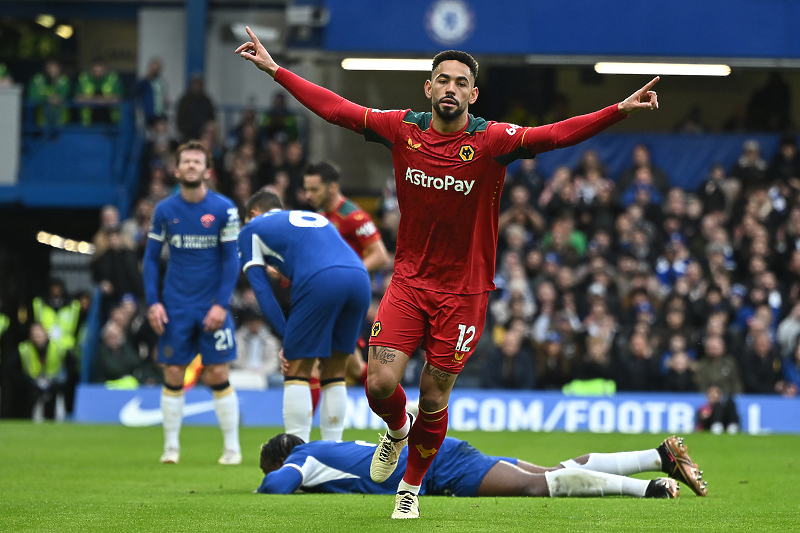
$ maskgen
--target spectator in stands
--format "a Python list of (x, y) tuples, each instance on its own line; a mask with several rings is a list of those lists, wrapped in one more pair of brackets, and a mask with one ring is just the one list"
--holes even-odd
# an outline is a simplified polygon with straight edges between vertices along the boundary
[(533, 389), (535, 382), (534, 367), (532, 355), (524, 345), (524, 335), (525, 327), (523, 321), (515, 321), (513, 325), (506, 330), (502, 343), (498, 349), (487, 354), (484, 366), (483, 383), (483, 388), (504, 389)]
[(766, 179), (772, 182), (780, 182), (791, 186), (795, 191), (800, 190), (800, 152), (794, 135), (785, 135), (781, 139), (778, 151), (774, 155), (766, 171)]
[(744, 388), (739, 368), (736, 359), (726, 353), (726, 346), (722, 336), (712, 335), (705, 338), (703, 343), (704, 349), (704, 357), (698, 361), (696, 369), (696, 377), (698, 388), (706, 392), (712, 386), (718, 387), (723, 395), (730, 397), (741, 393)]
[(686, 244), (685, 238), (679, 233), (673, 233), (670, 237), (664, 248), (664, 254), (657, 259), (655, 270), (658, 277), (662, 284), (671, 288), (674, 284), (676, 280), (684, 275), (692, 259)]
[(65, 363), (67, 359), (68, 352), (63, 346), (51, 341), (45, 329), (41, 324), (35, 322), (30, 326), (28, 339), (19, 344), (19, 353), (23, 371), (28, 381), (31, 398), (33, 402), (33, 420), (40, 423), (45, 417), (63, 421), (66, 415), (63, 389), (66, 379)]
[(750, 139), (744, 142), (741, 155), (729, 172), (730, 177), (734, 178), (739, 181), (743, 193), (745, 194), (757, 187), (763, 186), (767, 168), (767, 163), (762, 157), (760, 151), (760, 145), (758, 141), (754, 139)]
[(77, 79), (74, 92), (74, 99), (76, 103), (84, 103), (92, 105), (79, 108), (79, 121), (85, 126), (100, 124), (119, 123), (121, 115), (118, 105), (123, 98), (123, 88), (117, 72), (109, 71), (104, 60), (97, 58), (92, 61), (89, 71), (80, 73)]
[(600, 337), (585, 337), (585, 353), (577, 366), (575, 373), (575, 379), (584, 380), (600, 379), (607, 380), (613, 380), (618, 377), (619, 373), (611, 352), (612, 344)]
[(162, 71), (163, 67), (162, 62), (159, 58), (152, 58), (149, 63), (145, 74), (141, 80), (137, 83), (136, 90), (136, 97), (140, 105), (144, 115), (145, 121), (148, 126), (152, 126), (157, 121), (161, 121), (166, 120), (166, 110), (169, 105), (169, 99), (166, 81), (162, 76)]
[[(117, 207), (113, 205), (104, 205), (100, 211), (100, 227), (94, 235), (92, 239), (95, 249), (92, 258), (92, 262), (95, 262), (109, 247), (107, 230), (110, 228), (119, 228), (121, 223), (119, 211)], [(134, 249), (134, 243), (123, 238), (122, 244), (127, 248)]]
[(782, 357), (787, 358), (791, 358), (794, 354), (798, 341), (798, 335), (800, 335), (800, 302), (794, 304), (789, 314), (778, 325), (776, 341)]
[(43, 71), (34, 75), (29, 84), (27, 94), (28, 101), (36, 106), (35, 113), (35, 119), (37, 124), (42, 127), (47, 126), (61, 126), (69, 121), (69, 111), (67, 105), (70, 95), (70, 82), (68, 76), (62, 73), (61, 64), (55, 59), (50, 58), (45, 62)]
[(627, 207), (634, 203), (640, 206), (644, 209), (648, 209), (652, 205), (660, 205), (662, 201), (662, 195), (655, 185), (651, 167), (642, 166), (636, 169), (633, 182), (627, 188), (623, 190), (620, 199), (620, 203), (623, 207)]
[(117, 380), (126, 376), (136, 376), (141, 365), (141, 359), (132, 345), (128, 342), (124, 330), (114, 322), (109, 321), (101, 330), (101, 341), (98, 346), (96, 358), (96, 378), (98, 382)]
[(507, 176), (500, 202), (500, 210), (505, 211), (511, 204), (510, 192), (512, 188), (517, 185), (522, 185), (527, 189), (529, 199), (538, 199), (544, 187), (544, 178), (537, 169), (537, 159), (522, 159), (514, 171)]
[(781, 359), (773, 348), (772, 342), (768, 333), (763, 332), (756, 335), (751, 346), (744, 354), (741, 368), (745, 392), (753, 394), (782, 394), (786, 385), (783, 379)]
[(747, 106), (746, 127), (747, 131), (759, 131), (782, 132), (787, 131), (792, 124), (791, 119), (791, 87), (778, 72), (772, 72), (765, 84), (754, 92)]
[(660, 363), (646, 333), (636, 332), (630, 337), (630, 355), (622, 363), (621, 371), (616, 380), (618, 390), (629, 391), (656, 391), (661, 389), (661, 380)]
[(696, 430), (708, 430), (717, 435), (722, 433), (726, 429), (731, 434), (738, 433), (740, 420), (733, 397), (729, 395), (725, 397), (723, 391), (718, 386), (712, 386), (707, 389), (706, 394), (707, 403), (699, 408), (696, 415)]
[(790, 397), (797, 396), (800, 389), (800, 342), (797, 342), (795, 347), (788, 356), (784, 357), (782, 365), (783, 373), (783, 377), (785, 384), (783, 392), (784, 396)]
[(509, 194), (509, 207), (500, 215), (498, 223), (498, 233), (503, 234), (509, 226), (513, 225), (524, 229), (526, 242), (542, 236), (546, 226), (546, 222), (540, 213), (533, 208), (530, 201), (531, 197), (527, 186), (520, 184), (515, 184), (510, 187)]
[(138, 200), (136, 204), (134, 214), (123, 222), (120, 228), (121, 238), (123, 242), (132, 242), (134, 249), (139, 257), (143, 256), (143, 252), (147, 239), (147, 234), (155, 206), (151, 199), (146, 197)]
[(634, 184), (637, 174), (638, 169), (645, 168), (649, 170), (652, 177), (652, 185), (662, 196), (666, 194), (669, 188), (669, 179), (664, 171), (652, 163), (650, 149), (644, 144), (638, 144), (633, 148), (632, 155), (632, 164), (622, 172), (617, 180), (617, 190), (624, 191)]
[(564, 353), (562, 346), (562, 338), (558, 332), (550, 331), (544, 342), (537, 346), (535, 357), (535, 368), (534, 373), (536, 381), (536, 388), (546, 390), (561, 390), (564, 385), (574, 379), (576, 358)]
[(51, 342), (59, 345), (66, 351), (74, 350), (76, 343), (81, 304), (78, 300), (69, 297), (64, 282), (58, 278), (53, 278), (48, 282), (47, 293), (44, 298), (37, 297), (32, 300), (33, 316), (34, 322), (41, 324), (45, 329)]
[(215, 120), (215, 107), (210, 98), (205, 92), (203, 79), (200, 74), (195, 74), (191, 78), (188, 89), (178, 101), (176, 118), (178, 130), (184, 141), (195, 140), (200, 137), (206, 124), (210, 121)]
[(102, 293), (102, 302), (103, 316), (107, 316), (113, 306), (119, 302), (123, 294), (132, 293), (138, 298), (144, 297), (144, 292), (137, 254), (133, 249), (125, 247), (118, 227), (112, 226), (105, 230), (109, 248), (92, 263), (93, 279), (98, 285)]
[(697, 391), (697, 387), (693, 370), (693, 361), (684, 350), (672, 353), (666, 361), (667, 372), (664, 378), (663, 390), (671, 392), (693, 392)]
[(272, 98), (271, 106), (266, 112), (262, 126), (264, 138), (269, 142), (274, 141), (284, 145), (292, 141), (296, 141), (299, 136), (299, 129), (298, 118), (296, 114), (289, 110), (286, 104), (286, 95), (279, 91), (274, 94)]
[(731, 189), (732, 181), (727, 179), (727, 174), (723, 165), (719, 164), (713, 165), (709, 174), (705, 181), (697, 191), (698, 197), (703, 205), (705, 214), (720, 213), (727, 215), (730, 210), (732, 197), (736, 195), (736, 191)]
[(273, 334), (267, 325), (263, 317), (253, 312), (247, 312), (242, 317), (242, 323), (236, 331), (237, 357), (231, 364), (232, 373), (241, 372), (255, 375), (264, 380), (265, 384), (272, 387), (282, 386), (283, 380), (280, 369), (281, 363), (279, 355), (281, 350), (281, 340)]
[(698, 104), (694, 104), (676, 125), (675, 130), (676, 133), (691, 134), (702, 134), (707, 132), (708, 128), (703, 119), (703, 108)]

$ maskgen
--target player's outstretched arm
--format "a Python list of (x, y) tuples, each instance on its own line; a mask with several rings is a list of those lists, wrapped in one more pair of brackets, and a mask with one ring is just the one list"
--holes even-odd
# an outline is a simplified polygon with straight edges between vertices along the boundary
[(245, 43), (238, 47), (235, 52), (245, 59), (252, 62), (261, 70), (268, 73), (305, 107), (330, 123), (344, 127), (361, 134), (364, 127), (367, 108), (353, 103), (326, 89), (310, 82), (280, 67), (272, 58), (251, 30), (247, 27), (247, 31), (251, 38), (251, 42)]
[(626, 99), (618, 104), (619, 111), (624, 114), (629, 115), (642, 109), (648, 109), (653, 110), (658, 109), (657, 92), (650, 90), (660, 79), (660, 77), (656, 77), (639, 90), (634, 93)]
[(241, 57), (253, 63), (261, 70), (267, 73), (274, 78), (279, 66), (272, 58), (265, 48), (248, 26), (246, 30), (251, 39), (251, 42), (244, 43), (235, 50)]

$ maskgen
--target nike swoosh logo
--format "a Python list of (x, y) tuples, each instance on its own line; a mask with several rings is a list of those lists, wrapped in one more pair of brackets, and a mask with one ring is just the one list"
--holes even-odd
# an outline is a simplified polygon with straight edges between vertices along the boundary
[[(163, 419), (160, 407), (155, 409), (141, 409), (142, 397), (136, 396), (127, 402), (121, 409), (119, 415), (119, 420), (124, 426), (133, 427), (138, 427), (158, 425), (162, 423)], [(184, 405), (183, 412), (183, 418), (215, 410), (213, 401), (203, 401)]]

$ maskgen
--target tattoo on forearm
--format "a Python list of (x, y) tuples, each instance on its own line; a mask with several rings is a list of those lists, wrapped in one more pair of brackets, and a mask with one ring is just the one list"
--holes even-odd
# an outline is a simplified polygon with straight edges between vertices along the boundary
[(394, 361), (396, 356), (393, 350), (384, 347), (372, 348), (372, 358), (385, 365), (386, 364)]
[(436, 381), (442, 382), (446, 382), (451, 378), (452, 374), (445, 372), (434, 367), (428, 364), (426, 364), (424, 368), (424, 372), (432, 377)]

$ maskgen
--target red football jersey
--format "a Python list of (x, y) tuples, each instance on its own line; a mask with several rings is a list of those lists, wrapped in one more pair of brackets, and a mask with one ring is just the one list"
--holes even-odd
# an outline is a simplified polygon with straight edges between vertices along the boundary
[(416, 113), (409, 110), (380, 111), (359, 106), (282, 68), (276, 74), (275, 79), (304, 105), (327, 121), (363, 134), (368, 141), (380, 142), (391, 150), (399, 205), (401, 214), (393, 279), (419, 289), (458, 294), (476, 294), (494, 289), (494, 274), (499, 207), (506, 165), (519, 158), (530, 158), (539, 153), (576, 144), (596, 134), (626, 117), (614, 105), (593, 113), (572, 118), (558, 123), (534, 128), (487, 121), (470, 115), (465, 129), (453, 134), (441, 134), (431, 127), (432, 112)]
[(381, 239), (380, 233), (367, 212), (345, 197), (333, 211), (321, 213), (336, 227), (342, 237), (362, 259), (367, 246)]

